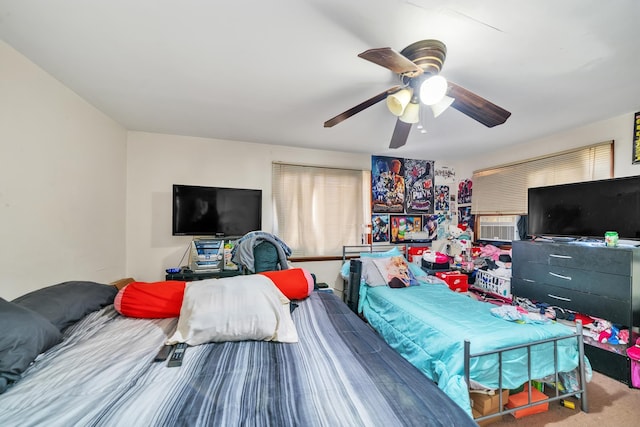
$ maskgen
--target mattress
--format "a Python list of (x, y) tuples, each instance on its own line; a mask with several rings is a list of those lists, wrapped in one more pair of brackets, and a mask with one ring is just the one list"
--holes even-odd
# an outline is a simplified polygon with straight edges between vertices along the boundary
[(475, 425), (472, 419), (430, 380), (393, 350), (369, 327), (333, 294), (315, 292), (308, 298), (299, 302), (292, 314), (300, 342), (290, 344), (261, 341), (211, 343), (187, 348), (182, 367), (167, 367), (165, 362), (152, 362), (155, 355), (176, 326), (177, 319), (135, 319), (122, 316), (109, 306), (92, 313), (66, 330), (63, 341), (40, 356), (27, 370), (21, 379), (0, 396), (0, 425), (41, 426), (299, 426), (453, 426)]

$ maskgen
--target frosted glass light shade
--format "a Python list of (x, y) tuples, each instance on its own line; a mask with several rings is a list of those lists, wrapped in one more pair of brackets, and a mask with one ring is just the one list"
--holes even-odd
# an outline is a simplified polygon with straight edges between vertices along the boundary
[(406, 107), (404, 113), (398, 118), (403, 122), (412, 124), (414, 123), (418, 123), (420, 118), (419, 115), (420, 108), (418, 103), (409, 103)]
[(420, 91), (420, 98), (421, 102), (427, 105), (433, 105), (439, 102), (445, 95), (448, 88), (446, 78), (439, 76), (434, 76), (427, 79), (421, 84)]
[(409, 88), (405, 88), (387, 96), (386, 100), (387, 106), (390, 112), (396, 116), (401, 116), (407, 106), (410, 102), (412, 97), (412, 90)]
[(452, 104), (455, 99), (451, 97), (445, 95), (439, 102), (430, 106), (432, 110), (434, 117), (438, 117), (443, 112)]

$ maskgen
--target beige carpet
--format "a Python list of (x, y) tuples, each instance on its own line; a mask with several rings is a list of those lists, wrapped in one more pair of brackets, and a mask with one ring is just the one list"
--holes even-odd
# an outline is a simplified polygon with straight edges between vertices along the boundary
[(640, 426), (640, 389), (633, 389), (622, 383), (594, 371), (592, 379), (587, 385), (588, 409), (587, 413), (581, 411), (578, 401), (574, 399), (576, 408), (572, 409), (561, 406), (559, 402), (555, 401), (549, 404), (549, 408), (547, 412), (531, 415), (518, 419), (509, 414), (503, 416), (501, 420), (490, 424), (491, 427), (509, 426), (514, 427), (562, 426), (599, 427), (618, 426), (622, 427), (631, 426)]

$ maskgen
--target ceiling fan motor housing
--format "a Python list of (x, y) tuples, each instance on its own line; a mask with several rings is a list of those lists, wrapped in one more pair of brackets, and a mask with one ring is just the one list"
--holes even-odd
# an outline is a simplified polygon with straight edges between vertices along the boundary
[(430, 75), (437, 75), (441, 70), (446, 57), (446, 45), (439, 40), (429, 39), (416, 42), (403, 49), (400, 53), (405, 57), (410, 60), (424, 70), (424, 73)]

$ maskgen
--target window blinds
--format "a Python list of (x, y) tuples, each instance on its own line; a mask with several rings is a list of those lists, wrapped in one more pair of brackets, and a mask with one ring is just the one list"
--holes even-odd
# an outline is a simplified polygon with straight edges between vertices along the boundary
[(473, 173), (472, 213), (480, 215), (487, 214), (527, 214), (527, 188), (611, 178), (613, 169), (613, 140), (602, 143), (524, 161), (477, 171)]

